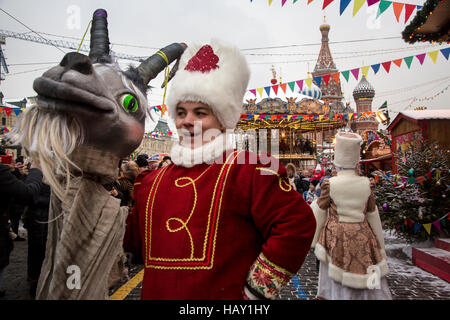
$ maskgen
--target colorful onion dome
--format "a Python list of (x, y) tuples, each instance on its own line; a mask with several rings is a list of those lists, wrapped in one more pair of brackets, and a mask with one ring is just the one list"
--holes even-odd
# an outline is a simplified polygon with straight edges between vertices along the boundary
[(353, 95), (354, 99), (367, 98), (373, 98), (375, 95), (375, 91), (373, 87), (367, 80), (365, 76), (363, 75), (362, 79), (360, 81), (353, 91)]

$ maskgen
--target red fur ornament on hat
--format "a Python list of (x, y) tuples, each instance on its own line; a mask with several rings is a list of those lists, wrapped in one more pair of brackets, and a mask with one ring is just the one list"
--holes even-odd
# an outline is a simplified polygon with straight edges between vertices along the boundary
[(196, 54), (190, 59), (185, 68), (185, 70), (192, 71), (200, 71), (204, 73), (220, 67), (216, 64), (220, 61), (219, 60), (218, 56), (214, 54), (213, 48), (209, 45), (205, 45), (200, 48)]

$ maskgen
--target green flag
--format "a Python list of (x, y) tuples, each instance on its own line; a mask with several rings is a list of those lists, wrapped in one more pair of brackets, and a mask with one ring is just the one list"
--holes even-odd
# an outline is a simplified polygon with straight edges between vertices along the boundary
[(404, 60), (408, 67), (408, 69), (410, 68), (411, 64), (412, 61), (414, 56), (408, 56), (410, 57), (405, 57)]
[(386, 109), (387, 107), (387, 101), (385, 101), (378, 109), (378, 110), (382, 109)]
[(393, 3), (390, 1), (381, 0), (379, 4), (379, 6), (376, 18), (377, 18)]
[(342, 71), (341, 74), (343, 75), (347, 82), (348, 82), (349, 78), (349, 70), (345, 71)]
[(295, 81), (291, 81), (293, 82), (288, 82), (288, 84), (292, 92), (294, 92), (295, 88)]

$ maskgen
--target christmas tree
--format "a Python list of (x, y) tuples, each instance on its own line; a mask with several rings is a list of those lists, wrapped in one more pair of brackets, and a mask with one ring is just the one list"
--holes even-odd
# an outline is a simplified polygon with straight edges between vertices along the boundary
[(377, 184), (375, 191), (375, 196), (385, 228), (396, 230), (398, 235), (409, 242), (431, 240), (435, 237), (450, 236), (450, 221), (447, 214), (450, 210), (450, 176), (449, 172), (450, 164), (450, 151), (441, 149), (438, 144), (418, 140), (413, 146), (404, 152), (399, 152), (395, 155), (397, 160), (398, 174), (394, 175), (387, 173), (376, 176)]

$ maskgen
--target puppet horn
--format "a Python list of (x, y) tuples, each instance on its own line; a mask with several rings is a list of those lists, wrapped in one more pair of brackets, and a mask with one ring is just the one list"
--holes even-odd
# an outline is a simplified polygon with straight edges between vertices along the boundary
[(182, 43), (173, 43), (161, 49), (156, 53), (151, 56), (139, 65), (137, 70), (144, 83), (144, 84), (148, 84), (150, 80), (154, 79), (164, 68), (174, 61), (180, 57), (186, 48), (186, 44)]
[(106, 61), (110, 61), (109, 50), (108, 23), (107, 22), (107, 14), (106, 10), (102, 9), (98, 9), (93, 13), (91, 32), (90, 45), (90, 49), (89, 56), (92, 62), (96, 62), (100, 60)]

